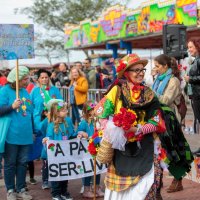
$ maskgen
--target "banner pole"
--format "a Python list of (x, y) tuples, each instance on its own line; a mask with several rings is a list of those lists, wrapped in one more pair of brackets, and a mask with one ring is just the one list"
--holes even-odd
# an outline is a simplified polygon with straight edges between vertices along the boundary
[(96, 200), (96, 155), (94, 158), (94, 176), (93, 180), (94, 190), (94, 200)]
[[(16, 63), (16, 99), (19, 99), (19, 63), (17, 58)], [(19, 112), (19, 108), (15, 111)]]
[(16, 63), (16, 99), (19, 99), (19, 63), (17, 58)]

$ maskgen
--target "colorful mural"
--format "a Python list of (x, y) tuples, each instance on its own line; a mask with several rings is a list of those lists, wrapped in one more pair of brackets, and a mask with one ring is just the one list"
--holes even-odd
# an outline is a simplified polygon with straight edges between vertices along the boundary
[(85, 46), (103, 42), (115, 39), (120, 39), (142, 35), (162, 31), (163, 24), (183, 24), (187, 26), (192, 26), (197, 25), (197, 0), (177, 0), (174, 5), (174, 0), (162, 0), (160, 1), (150, 0), (145, 3), (143, 3), (141, 7), (137, 9), (128, 9), (121, 5), (117, 5), (107, 9), (96, 22), (92, 22), (89, 20), (85, 20), (81, 22), (79, 26), (75, 26), (66, 24), (65, 27), (65, 48), (76, 48), (81, 46)]

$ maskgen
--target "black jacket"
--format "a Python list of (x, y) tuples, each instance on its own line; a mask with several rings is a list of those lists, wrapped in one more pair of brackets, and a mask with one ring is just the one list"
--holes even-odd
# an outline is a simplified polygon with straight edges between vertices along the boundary
[(191, 84), (192, 90), (193, 95), (192, 96), (193, 99), (200, 99), (200, 57), (198, 57), (200, 56), (196, 57), (194, 61), (192, 62), (191, 67), (189, 73), (189, 83)]

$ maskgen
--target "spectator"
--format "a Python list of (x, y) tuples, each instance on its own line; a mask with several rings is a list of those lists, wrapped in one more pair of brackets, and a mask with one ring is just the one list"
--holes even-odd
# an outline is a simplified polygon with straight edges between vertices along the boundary
[[(184, 77), (186, 82), (187, 82), (187, 92), (189, 96), (191, 99), (192, 106), (195, 118), (195, 121), (199, 120), (198, 121), (200, 124), (200, 109), (199, 105), (200, 99), (200, 39), (198, 38), (190, 38), (188, 44), (188, 50), (191, 56), (195, 58), (191, 64), (190, 67), (189, 74)], [(196, 152), (196, 153), (200, 153), (200, 147)], [(196, 122), (194, 126), (195, 131), (197, 131), (196, 128)]]
[(90, 58), (86, 58), (83, 63), (84, 64), (84, 68), (83, 71), (85, 74), (88, 81), (89, 87), (91, 89), (96, 89), (96, 72), (95, 68), (91, 66), (91, 60)]
[[(154, 58), (155, 68), (158, 74), (156, 78), (152, 87), (158, 98), (160, 102), (165, 104), (169, 106), (175, 113), (180, 123), (181, 121), (181, 117), (178, 111), (177, 106), (180, 102), (181, 91), (180, 80), (180, 72), (177, 65), (176, 60), (173, 58), (168, 57), (167, 55), (162, 54)], [(178, 180), (174, 178), (171, 184), (167, 190), (168, 193), (170, 193), (178, 191), (183, 190), (182, 182), (182, 178)]]
[(75, 67), (74, 66), (71, 70), (70, 77), (71, 81), (69, 89), (70, 97), (70, 104), (72, 107), (72, 121), (75, 126), (76, 122), (80, 123), (80, 115), (82, 114), (83, 104), (87, 101), (88, 83), (88, 82), (83, 73), (81, 70)]
[(57, 72), (55, 71), (52, 73), (51, 80), (54, 85), (61, 86), (61, 87), (65, 86), (69, 86), (70, 82), (69, 77), (69, 70), (68, 66), (64, 63), (60, 63), (59, 66), (57, 63), (56, 67)]
[(83, 67), (82, 62), (78, 61), (76, 62), (75, 63), (75, 67), (76, 67), (81, 70), (83, 70)]

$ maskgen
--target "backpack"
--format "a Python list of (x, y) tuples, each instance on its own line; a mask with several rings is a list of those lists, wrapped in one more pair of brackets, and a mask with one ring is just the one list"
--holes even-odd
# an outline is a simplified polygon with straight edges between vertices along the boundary
[(182, 95), (181, 93), (180, 102), (178, 105), (176, 104), (178, 111), (181, 117), (181, 121), (185, 118), (187, 111), (187, 107), (184, 96), (183, 97), (183, 93)]

